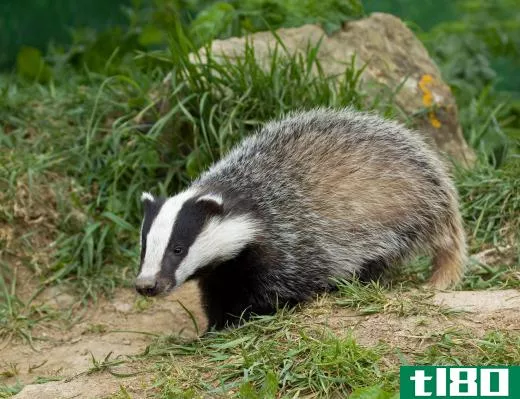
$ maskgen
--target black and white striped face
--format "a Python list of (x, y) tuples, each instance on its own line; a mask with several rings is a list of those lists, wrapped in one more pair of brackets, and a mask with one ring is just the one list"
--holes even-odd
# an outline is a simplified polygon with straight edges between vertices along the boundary
[(144, 216), (141, 232), (141, 257), (140, 270), (135, 283), (137, 291), (143, 295), (152, 296), (169, 292), (183, 283), (204, 267), (231, 259), (239, 253), (243, 248), (254, 240), (258, 232), (258, 223), (247, 214), (233, 214), (225, 211), (222, 196), (218, 194), (199, 194), (196, 190), (190, 189), (173, 197), (165, 199), (157, 198), (148, 193), (143, 193)]

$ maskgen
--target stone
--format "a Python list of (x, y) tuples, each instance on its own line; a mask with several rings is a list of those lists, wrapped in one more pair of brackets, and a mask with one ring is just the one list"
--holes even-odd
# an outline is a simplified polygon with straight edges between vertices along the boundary
[(63, 310), (69, 309), (77, 303), (78, 299), (68, 291), (67, 287), (59, 286), (51, 286), (44, 290), (38, 299), (37, 303), (38, 302), (44, 303), (54, 308), (54, 309)]

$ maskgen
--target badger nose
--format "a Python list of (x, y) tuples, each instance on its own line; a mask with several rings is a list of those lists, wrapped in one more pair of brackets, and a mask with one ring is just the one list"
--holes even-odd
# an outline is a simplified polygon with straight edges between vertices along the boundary
[(135, 283), (135, 286), (138, 293), (144, 296), (153, 296), (157, 295), (158, 291), (158, 286), (156, 277), (151, 276), (145, 277), (140, 277), (138, 276)]

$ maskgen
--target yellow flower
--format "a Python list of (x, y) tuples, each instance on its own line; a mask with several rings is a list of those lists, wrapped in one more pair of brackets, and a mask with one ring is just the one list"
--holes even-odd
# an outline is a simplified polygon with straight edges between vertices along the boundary
[[(424, 74), (421, 78), (418, 84), (420, 89), (423, 93), (422, 101), (424, 106), (428, 108), (434, 106), (434, 101), (433, 94), (430, 88), (434, 82), (434, 78), (428, 74)], [(436, 117), (434, 111), (429, 111), (428, 116), (429, 120), (432, 126), (436, 128), (441, 128), (441, 123)]]
[(428, 117), (429, 115), (429, 120), (432, 126), (437, 129), (441, 127), (441, 123), (436, 117), (434, 112), (429, 112)]

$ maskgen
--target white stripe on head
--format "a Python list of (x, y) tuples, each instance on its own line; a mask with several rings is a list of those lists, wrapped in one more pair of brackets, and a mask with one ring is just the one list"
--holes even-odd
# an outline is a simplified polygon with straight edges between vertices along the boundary
[(217, 260), (225, 261), (230, 259), (237, 255), (246, 245), (252, 242), (260, 231), (260, 227), (257, 221), (249, 216), (244, 215), (221, 219), (217, 218), (211, 219), (190, 247), (188, 253), (179, 266), (175, 273), (176, 286), (181, 285), (185, 281), (199, 269)]
[(197, 202), (202, 201), (212, 201), (218, 204), (218, 205), (222, 205), (223, 204), (223, 200), (222, 195), (218, 194), (207, 194), (202, 196), (197, 199)]
[(161, 265), (177, 216), (183, 205), (187, 200), (197, 195), (197, 190), (189, 189), (170, 198), (165, 201), (153, 222), (147, 235), (145, 238), (146, 242), (146, 251), (143, 263), (139, 277), (143, 278), (154, 277), (160, 271)]

